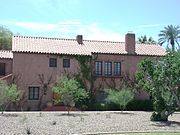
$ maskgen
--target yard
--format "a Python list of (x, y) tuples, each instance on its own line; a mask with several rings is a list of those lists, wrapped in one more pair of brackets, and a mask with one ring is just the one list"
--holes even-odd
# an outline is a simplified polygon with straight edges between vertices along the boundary
[(153, 132), (149, 133), (131, 133), (127, 134), (129, 133), (125, 134), (127, 133), (123, 134), (113, 134), (116, 135), (180, 135), (180, 131), (179, 133), (175, 132), (167, 132), (169, 133), (165, 132)]
[[(68, 117), (67, 112), (17, 112), (9, 113), (11, 112), (6, 112), (0, 115), (0, 135), (20, 135), (24, 134), (43, 135), (58, 135), (79, 134), (103, 134), (107, 133), (111, 134), (118, 133), (127, 133), (130, 135), (129, 132), (167, 132), (180, 132), (180, 112), (176, 112), (176, 113), (169, 117), (169, 122), (165, 123), (161, 122), (151, 122), (149, 119), (152, 112), (135, 112), (129, 111), (131, 112), (123, 112), (125, 113), (117, 112), (71, 112)], [(146, 134), (149, 135), (161, 135), (163, 134)], [(142, 135), (140, 134), (132, 134), (135, 135)], [(168, 135), (172, 134), (167, 134)]]

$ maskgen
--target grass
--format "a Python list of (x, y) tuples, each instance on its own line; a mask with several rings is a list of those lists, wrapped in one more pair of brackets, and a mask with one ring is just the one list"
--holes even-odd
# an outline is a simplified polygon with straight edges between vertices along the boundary
[(180, 132), (152, 132), (150, 133), (131, 133), (117, 134), (111, 134), (114, 135), (180, 135)]

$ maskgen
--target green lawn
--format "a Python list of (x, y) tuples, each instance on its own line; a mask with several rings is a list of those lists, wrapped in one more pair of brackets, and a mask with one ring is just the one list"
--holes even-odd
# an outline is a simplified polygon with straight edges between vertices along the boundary
[(110, 134), (113, 135), (180, 135), (180, 132), (176, 133), (170, 132), (168, 133), (164, 132), (156, 133), (158, 132), (153, 132), (151, 133), (129, 133), (115, 134)]

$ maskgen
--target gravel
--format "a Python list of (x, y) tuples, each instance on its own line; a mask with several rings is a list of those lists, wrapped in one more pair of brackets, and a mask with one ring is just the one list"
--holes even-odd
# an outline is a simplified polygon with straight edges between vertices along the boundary
[(180, 132), (180, 112), (175, 113), (169, 117), (169, 121), (165, 123), (161, 122), (152, 122), (149, 120), (152, 112), (134, 112), (131, 111), (127, 112), (122, 112), (124, 113), (118, 112), (71, 112), (68, 117), (67, 112), (5, 112), (5, 114), (0, 116), (0, 135), (26, 135), (29, 133), (32, 135), (72, 135), (89, 134), (104, 133), (109, 132), (107, 133), (126, 132), (136, 132), (141, 131), (139, 132), (158, 131), (165, 131)]

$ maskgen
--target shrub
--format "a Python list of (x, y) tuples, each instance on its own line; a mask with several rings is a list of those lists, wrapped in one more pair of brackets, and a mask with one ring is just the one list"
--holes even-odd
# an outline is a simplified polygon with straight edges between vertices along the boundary
[[(84, 90), (86, 89), (81, 88), (79, 82), (77, 81), (73, 78), (69, 79), (69, 78), (65, 76), (66, 77), (63, 77), (58, 80), (57, 81), (54, 87), (53, 86), (53, 91), (59, 95), (61, 96), (57, 99), (55, 99), (55, 103), (63, 102), (64, 104), (64, 105), (73, 107), (75, 105), (78, 103), (83, 102), (84, 99), (88, 98), (88, 93)], [(68, 112), (69, 114), (69, 111)]]
[(17, 85), (13, 84), (9, 86), (8, 86), (6, 82), (1, 80), (0, 83), (0, 107), (2, 112), (3, 114), (3, 112), (10, 103), (18, 103), (16, 102), (20, 101), (20, 91), (18, 91), (16, 86)]
[(119, 107), (121, 110), (122, 111), (126, 108), (127, 104), (134, 98), (134, 93), (128, 88), (123, 88), (123, 89), (118, 91), (116, 90), (111, 90), (111, 89), (106, 91), (107, 93), (107, 97), (106, 101), (109, 103), (113, 103), (119, 105)]
[(133, 99), (135, 100), (130, 101), (127, 105), (126, 109), (129, 111), (152, 111), (153, 109), (153, 104), (152, 100), (137, 100)]

